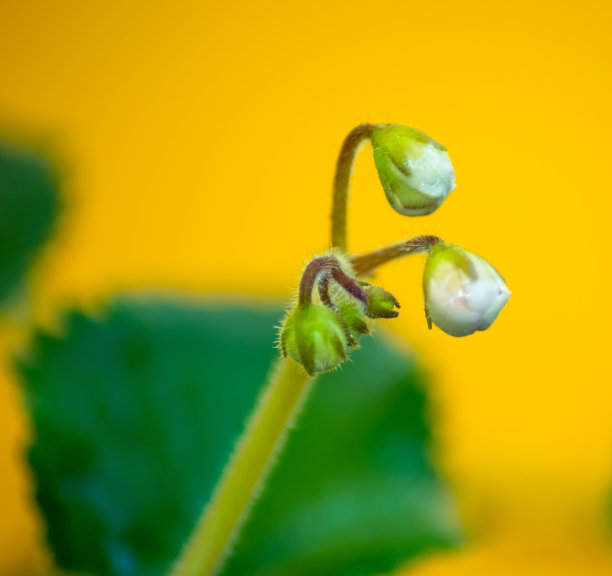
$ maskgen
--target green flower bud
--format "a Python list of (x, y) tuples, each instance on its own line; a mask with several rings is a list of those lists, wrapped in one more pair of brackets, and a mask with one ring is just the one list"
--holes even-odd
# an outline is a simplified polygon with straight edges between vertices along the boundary
[(400, 304), (394, 296), (379, 286), (368, 286), (366, 289), (367, 296), (366, 315), (371, 318), (396, 318), (400, 313), (394, 308), (401, 308)]
[(511, 295), (503, 279), (494, 267), (485, 260), (475, 254), (457, 246), (440, 244), (431, 249), (424, 271), (424, 288), (426, 315), (431, 328), (431, 321), (446, 333), (457, 337), (469, 335), (486, 329), (491, 325)]
[(332, 309), (323, 305), (310, 303), (303, 305), (299, 305), (288, 314), (280, 333), (280, 347), (284, 357), (288, 356), (302, 365), (311, 376), (319, 372), (325, 372), (339, 365), (346, 357), (346, 350), (349, 345), (349, 330), (344, 320)]
[(418, 216), (430, 214), (436, 210), (455, 186), (455, 176), (451, 162), (445, 148), (423, 133), (413, 128), (394, 125), (379, 125), (372, 131), (371, 142), (373, 147), (375, 164), (388, 200), (394, 209), (401, 214), (412, 216)]
[(349, 333), (349, 339), (351, 346), (356, 346), (361, 336), (370, 333), (370, 328), (362, 310), (362, 305), (354, 303), (348, 300), (344, 300), (334, 306), (335, 310), (347, 325)]

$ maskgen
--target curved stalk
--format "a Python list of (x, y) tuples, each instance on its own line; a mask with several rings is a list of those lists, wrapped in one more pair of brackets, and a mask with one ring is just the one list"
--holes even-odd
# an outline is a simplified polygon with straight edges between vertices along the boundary
[[(319, 277), (328, 281), (330, 276), (348, 293), (365, 304), (367, 303), (367, 296), (365, 292), (358, 283), (343, 271), (338, 260), (334, 256), (328, 255), (315, 258), (308, 264), (303, 273), (299, 289), (298, 303), (303, 306), (311, 303), (311, 298), (313, 289)], [(325, 293), (327, 286), (323, 285), (324, 294), (323, 299), (329, 299), (329, 295)]]
[(356, 274), (362, 276), (370, 274), (377, 268), (382, 265), (392, 261), (409, 255), (426, 252), (430, 250), (432, 246), (443, 243), (443, 240), (438, 237), (429, 235), (415, 237), (411, 239), (395, 243), (372, 251), (364, 254), (350, 256), (351, 263)]
[(257, 403), (226, 467), (186, 546), (171, 572), (171, 576), (212, 576), (220, 571), (258, 494), (262, 488), (276, 455), (284, 443), (286, 432), (307, 396), (313, 381), (299, 365), (290, 359), (280, 359), (277, 364)]
[(350, 182), (355, 159), (358, 152), (366, 140), (370, 138), (376, 125), (370, 124), (362, 124), (353, 129), (347, 136), (342, 146), (337, 162), (336, 171), (334, 180), (333, 197), (331, 241), (333, 246), (347, 252), (347, 211)]

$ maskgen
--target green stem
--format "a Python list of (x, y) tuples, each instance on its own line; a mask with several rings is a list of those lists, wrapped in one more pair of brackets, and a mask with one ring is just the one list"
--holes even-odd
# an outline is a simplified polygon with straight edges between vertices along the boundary
[(211, 576), (219, 572), (235, 541), (255, 499), (262, 487), (277, 453), (283, 444), (287, 429), (293, 421), (309, 391), (313, 381), (299, 365), (290, 359), (280, 359), (258, 401), (226, 467), (185, 548), (171, 572), (171, 576)]
[(362, 124), (353, 129), (346, 137), (338, 157), (334, 182), (332, 218), (332, 230), (331, 235), (332, 245), (347, 252), (347, 211), (350, 182), (355, 159), (360, 148), (370, 137), (376, 125), (372, 124)]

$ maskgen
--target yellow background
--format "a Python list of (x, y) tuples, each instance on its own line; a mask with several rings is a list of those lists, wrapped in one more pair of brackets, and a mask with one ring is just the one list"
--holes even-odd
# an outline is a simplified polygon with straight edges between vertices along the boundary
[[(66, 160), (68, 209), (53, 245), (47, 249), (32, 279), (36, 319), (51, 323), (56, 312), (74, 303), (92, 307), (117, 290), (152, 286), (221, 294), (284, 295), (292, 288), (305, 258), (327, 247), (331, 178), (342, 137), (355, 125), (366, 121), (403, 123), (421, 129), (448, 147), (457, 175), (457, 188), (437, 213), (421, 220), (401, 217), (388, 208), (367, 149), (357, 161), (350, 213), (350, 247), (358, 252), (419, 233), (433, 233), (481, 254), (500, 269), (514, 295), (490, 331), (460, 340), (426, 329), (421, 295), (422, 258), (393, 264), (379, 280), (402, 301), (402, 315), (392, 324), (422, 355), (434, 378), (441, 465), (457, 494), (470, 540), (465, 550), (421, 561), (414, 573), (420, 576), (515, 574), (603, 575), (612, 573), (612, 538), (605, 528), (605, 507), (612, 489), (612, 388), (609, 375), (609, 269), (611, 100), (612, 4), (602, 0), (411, 2), (404, 0), (373, 1), (139, 2), (20, 1), (0, 3), (0, 126), (45, 138)], [(0, 380), (0, 573), (9, 575), (24, 567), (40, 573), (47, 564), (39, 542), (43, 530), (29, 503), (30, 486), (20, 463), (28, 427), (14, 383), (3, 365)], [(4, 338), (2, 356), (15, 345)]]

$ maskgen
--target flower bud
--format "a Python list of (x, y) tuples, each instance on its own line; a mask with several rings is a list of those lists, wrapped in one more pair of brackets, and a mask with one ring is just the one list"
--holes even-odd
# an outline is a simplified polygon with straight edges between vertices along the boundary
[(423, 133), (413, 128), (394, 125), (378, 125), (371, 135), (375, 164), (388, 200), (394, 209), (401, 214), (412, 216), (418, 216), (430, 214), (436, 210), (455, 186), (455, 176), (451, 162), (445, 148)]
[(426, 314), (430, 328), (432, 322), (447, 334), (458, 337), (465, 336), (487, 329), (493, 322), (511, 295), (503, 279), (494, 267), (485, 260), (475, 254), (457, 246), (440, 244), (431, 249), (424, 271), (424, 289)]
[(305, 305), (299, 305), (289, 313), (281, 330), (280, 337), (280, 345), (283, 356), (289, 356), (304, 367), (311, 376), (319, 372), (324, 372), (333, 368), (342, 362), (346, 357), (346, 350), (349, 345), (349, 337), (347, 325), (334, 310), (323, 305), (310, 303)]
[(362, 310), (362, 304), (356, 304), (348, 300), (344, 300), (335, 305), (334, 307), (338, 314), (344, 321), (348, 328), (350, 346), (357, 346), (360, 336), (370, 333), (370, 328)]
[(368, 286), (366, 289), (367, 296), (366, 315), (371, 318), (395, 318), (400, 314), (395, 308), (401, 308), (400, 304), (394, 296), (379, 286)]

